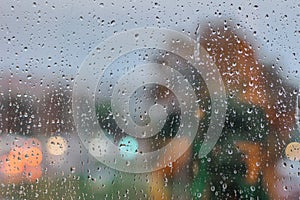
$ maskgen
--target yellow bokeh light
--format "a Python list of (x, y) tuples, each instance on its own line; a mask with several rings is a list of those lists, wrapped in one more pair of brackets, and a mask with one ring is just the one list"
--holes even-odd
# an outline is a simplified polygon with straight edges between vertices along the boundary
[(299, 161), (300, 159), (300, 143), (296, 142), (292, 142), (288, 144), (285, 150), (285, 153), (287, 157), (288, 158), (293, 161)]
[(50, 137), (47, 141), (47, 149), (50, 154), (55, 155), (63, 155), (65, 152), (67, 148), (67, 143), (65, 139), (63, 137), (59, 136), (52, 136), (54, 137)]

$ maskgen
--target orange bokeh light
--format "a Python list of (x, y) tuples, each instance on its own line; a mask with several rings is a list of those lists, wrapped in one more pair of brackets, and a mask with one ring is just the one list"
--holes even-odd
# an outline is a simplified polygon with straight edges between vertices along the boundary
[(19, 183), (26, 180), (27, 181), (32, 182), (41, 177), (42, 175), (42, 169), (40, 165), (42, 163), (43, 155), (40, 141), (35, 138), (30, 138), (24, 142), (22, 147), (17, 146), (11, 148), (10, 152), (0, 157), (0, 176), (3, 182), (12, 183)]
[(35, 147), (31, 147), (33, 148), (25, 149), (24, 152), (25, 164), (29, 166), (37, 166), (41, 164), (42, 160), (42, 152), (39, 148)]

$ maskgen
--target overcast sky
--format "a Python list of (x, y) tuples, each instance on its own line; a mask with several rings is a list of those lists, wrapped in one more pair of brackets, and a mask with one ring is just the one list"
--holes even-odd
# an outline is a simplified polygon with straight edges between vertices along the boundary
[(22, 80), (22, 83), (35, 87), (44, 86), (50, 83), (56, 84), (60, 80), (65, 79), (72, 85), (71, 79), (75, 77), (79, 67), (88, 53), (106, 38), (117, 32), (132, 28), (148, 26), (163, 27), (181, 31), (183, 29), (194, 33), (198, 24), (210, 21), (222, 21), (226, 18), (233, 25), (240, 24), (239, 33), (250, 41), (258, 48), (257, 53), (263, 62), (276, 64), (284, 72), (280, 73), (285, 77), (288, 76), (295, 85), (300, 85), (300, 74), (295, 72), (300, 69), (299, 59), (300, 51), (300, 29), (299, 25), (300, 17), (300, 1), (250, 1), (244, 1), (237, 3), (238, 1), (203, 1), (170, 0), (157, 2), (153, 1), (107, 1), (93, 1), (85, 0), (79, 1), (57, 0), (49, 1), (7, 1), (0, 3), (0, 73), (2, 77), (10, 73)]

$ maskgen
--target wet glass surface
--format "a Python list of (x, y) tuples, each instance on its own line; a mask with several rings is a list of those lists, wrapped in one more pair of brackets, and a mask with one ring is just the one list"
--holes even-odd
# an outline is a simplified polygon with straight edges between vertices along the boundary
[(0, 199), (193, 199), (300, 199), (300, 162), (299, 87), (300, 83), (299, 46), (299, 1), (256, 2), (218, 1), (102, 1), (8, 1), (0, 6)]

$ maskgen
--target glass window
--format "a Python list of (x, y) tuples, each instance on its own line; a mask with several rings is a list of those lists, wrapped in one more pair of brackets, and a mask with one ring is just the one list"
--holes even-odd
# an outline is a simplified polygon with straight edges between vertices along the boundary
[(300, 83), (299, 66), (299, 1), (256, 2), (218, 1), (135, 1), (61, 1), (48, 1), (8, 1), (0, 5), (0, 199), (195, 199), (298, 199), (300, 195), (300, 140), (299, 87)]

